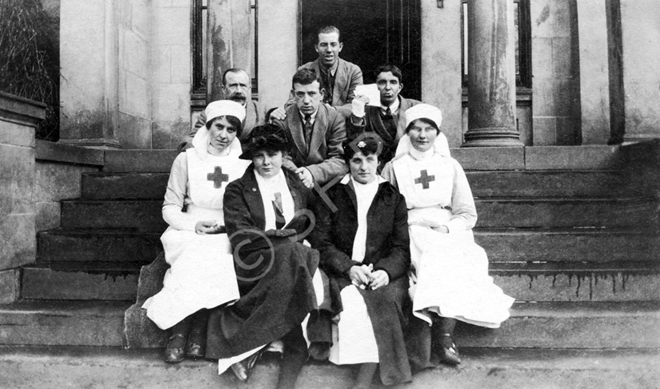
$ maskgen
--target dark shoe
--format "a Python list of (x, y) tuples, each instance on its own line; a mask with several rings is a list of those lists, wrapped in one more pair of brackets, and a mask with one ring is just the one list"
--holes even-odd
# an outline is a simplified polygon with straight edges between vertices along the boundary
[(451, 334), (443, 334), (443, 338), (441, 341), (441, 347), (440, 356), (441, 362), (446, 364), (453, 365), (457, 365), (461, 363), (458, 349), (452, 338)]
[(188, 341), (186, 345), (186, 351), (185, 349), (186, 356), (193, 359), (197, 359), (204, 358), (205, 350), (204, 346), (202, 345), (203, 341), (203, 337), (201, 333), (191, 332), (188, 338)]
[(237, 362), (231, 365), (230, 368), (233, 374), (237, 377), (239, 381), (244, 382), (248, 381), (248, 370), (246, 366), (242, 360), (241, 362)]
[(173, 334), (169, 339), (168, 344), (165, 350), (164, 355), (164, 361), (167, 363), (180, 363), (184, 358), (184, 354), (185, 336), (182, 334)]

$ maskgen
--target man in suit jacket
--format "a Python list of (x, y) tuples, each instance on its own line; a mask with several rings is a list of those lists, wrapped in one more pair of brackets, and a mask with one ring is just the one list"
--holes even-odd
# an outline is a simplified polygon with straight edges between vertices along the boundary
[(348, 136), (352, 138), (360, 133), (369, 132), (377, 134), (383, 140), (383, 149), (381, 155), (381, 161), (378, 169), (379, 173), (385, 164), (393, 158), (400, 138), (406, 133), (406, 122), (405, 111), (409, 108), (420, 103), (419, 101), (402, 97), (399, 92), (403, 89), (401, 69), (393, 65), (382, 65), (376, 69), (376, 83), (380, 93), (380, 106), (364, 105), (370, 102), (363, 96), (356, 96), (352, 103), (352, 111), (347, 124)]
[(343, 176), (348, 170), (344, 161), (342, 143), (346, 138), (345, 122), (343, 116), (327, 104), (321, 103), (325, 93), (321, 86), (321, 81), (314, 71), (307, 69), (301, 69), (294, 74), (292, 84), (292, 93), (295, 103), (286, 108), (286, 117), (282, 120), (274, 120), (273, 123), (285, 130), (292, 145), (290, 154), (284, 163), (284, 167), (295, 172), (306, 187), (311, 188), (316, 184), (321, 186), (330, 181), (337, 176)]
[[(240, 138), (241, 141), (245, 140), (254, 127), (267, 123), (267, 108), (262, 104), (249, 98), (251, 94), (251, 81), (250, 77), (245, 70), (238, 68), (231, 68), (226, 70), (223, 74), (222, 80), (223, 84), (222, 88), (225, 99), (237, 102), (246, 108), (246, 116), (243, 122), (243, 127)], [(202, 111), (193, 129), (178, 146), (178, 151), (180, 152), (188, 148), (192, 147), (192, 140), (198, 129), (206, 124), (206, 116), (204, 111)]]
[[(321, 87), (325, 92), (323, 102), (337, 109), (346, 117), (350, 115), (351, 103), (355, 95), (355, 86), (363, 84), (363, 77), (361, 69), (356, 65), (338, 57), (343, 47), (339, 29), (333, 26), (324, 26), (318, 32), (315, 48), (319, 56), (316, 60), (303, 64), (297, 70), (308, 69), (312, 70), (319, 76)], [(285, 109), (294, 103), (292, 95), (285, 105)], [(281, 108), (273, 112), (280, 116), (285, 113)]]

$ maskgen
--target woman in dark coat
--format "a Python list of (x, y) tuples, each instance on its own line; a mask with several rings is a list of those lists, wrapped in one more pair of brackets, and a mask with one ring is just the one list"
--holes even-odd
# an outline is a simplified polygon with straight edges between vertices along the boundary
[(321, 267), (335, 285), (339, 287), (343, 309), (333, 328), (333, 343), (330, 350), (330, 361), (336, 364), (360, 364), (360, 370), (354, 388), (368, 388), (376, 369), (380, 364), (380, 377), (385, 386), (412, 380), (403, 335), (409, 309), (408, 290), (408, 272), (410, 258), (406, 203), (404, 197), (391, 185), (376, 174), (380, 149), (379, 138), (362, 136), (344, 144), (344, 157), (351, 170), (340, 182), (328, 190), (324, 205), (317, 210), (317, 226), (311, 240), (313, 245), (321, 254)]
[(280, 167), (288, 146), (285, 134), (275, 126), (267, 125), (254, 128), (247, 142), (247, 151), (240, 156), (253, 161), (242, 177), (228, 185), (224, 197), (225, 226), (234, 252), (234, 263), (241, 297), (236, 303), (211, 313), (208, 332), (207, 358), (218, 359), (220, 373), (230, 367), (240, 380), (247, 380), (250, 358), (271, 342), (281, 339), (284, 344), (284, 357), (280, 370), (278, 388), (293, 388), (298, 374), (308, 357), (307, 348), (300, 323), (317, 305), (312, 280), (318, 267), (319, 252), (301, 244), (311, 227), (311, 219), (307, 210), (310, 193), (293, 174)]

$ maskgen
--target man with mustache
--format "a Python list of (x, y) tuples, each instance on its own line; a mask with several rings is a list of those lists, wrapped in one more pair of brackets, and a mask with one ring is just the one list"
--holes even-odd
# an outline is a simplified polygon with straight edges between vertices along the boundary
[[(222, 80), (223, 82), (222, 90), (226, 100), (230, 100), (238, 103), (242, 105), (246, 108), (246, 115), (243, 121), (243, 128), (239, 139), (242, 143), (254, 127), (265, 124), (268, 116), (266, 107), (262, 104), (256, 101), (251, 100), (251, 81), (250, 77), (245, 70), (238, 68), (231, 68), (224, 71)], [(202, 111), (192, 131), (184, 139), (178, 147), (179, 152), (192, 147), (192, 140), (198, 129), (205, 125), (206, 119), (205, 112)]]

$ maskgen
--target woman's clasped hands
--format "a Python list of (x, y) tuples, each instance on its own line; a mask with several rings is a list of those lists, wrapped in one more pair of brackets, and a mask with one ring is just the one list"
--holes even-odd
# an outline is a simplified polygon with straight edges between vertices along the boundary
[(379, 270), (373, 271), (373, 264), (368, 264), (370, 265), (352, 266), (349, 271), (349, 276), (353, 285), (363, 290), (368, 289), (375, 290), (389, 284), (389, 274), (383, 270)]

